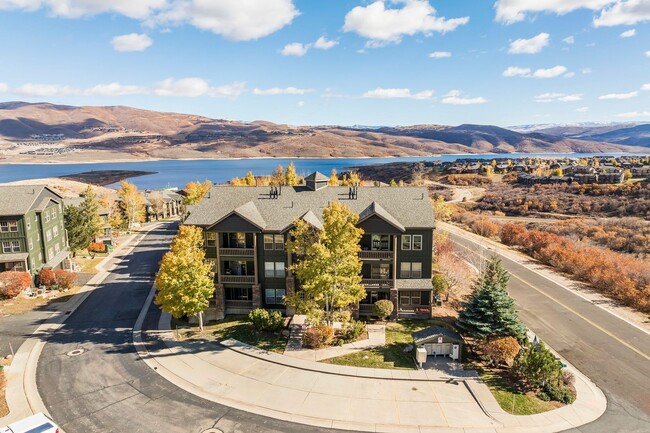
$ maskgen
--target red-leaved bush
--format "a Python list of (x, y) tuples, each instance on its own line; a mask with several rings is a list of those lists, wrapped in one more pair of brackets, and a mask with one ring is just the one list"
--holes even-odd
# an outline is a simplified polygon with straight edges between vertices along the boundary
[(77, 274), (69, 271), (58, 269), (54, 271), (55, 276), (55, 280), (60, 290), (68, 290), (72, 288), (77, 278)]
[(9, 298), (15, 297), (31, 285), (31, 278), (28, 272), (7, 271), (7, 272), (0, 272), (0, 297)]
[(42, 268), (38, 275), (38, 279), (39, 285), (45, 286), (49, 288), (53, 286), (56, 282), (56, 277), (54, 271), (50, 268)]

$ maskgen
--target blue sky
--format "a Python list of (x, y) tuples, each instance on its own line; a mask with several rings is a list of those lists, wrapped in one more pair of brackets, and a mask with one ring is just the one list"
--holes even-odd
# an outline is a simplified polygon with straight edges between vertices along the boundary
[(637, 121), (650, 118), (650, 0), (334, 0), (0, 0), (0, 100), (44, 101), (76, 105), (125, 105), (239, 120), (263, 120), (293, 124), (389, 125), (482, 123), (503, 126), (536, 123), (596, 121)]

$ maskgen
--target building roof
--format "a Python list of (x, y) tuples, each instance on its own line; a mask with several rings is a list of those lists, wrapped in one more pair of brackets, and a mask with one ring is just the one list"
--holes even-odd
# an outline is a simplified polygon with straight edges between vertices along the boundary
[(316, 171), (305, 178), (306, 181), (315, 181), (319, 182), (323, 181), (328, 182), (329, 178), (323, 174), (317, 171)]
[(385, 221), (399, 230), (403, 232), (405, 231), (405, 227), (379, 204), (374, 200), (370, 205), (359, 214), (359, 223), (371, 217), (376, 215)]
[(201, 202), (188, 208), (189, 215), (185, 224), (209, 227), (235, 213), (252, 223), (264, 231), (281, 232), (287, 229), (298, 218), (303, 218), (312, 225), (317, 226), (316, 221), (322, 226), (322, 211), (332, 201), (339, 201), (358, 214), (374, 214), (399, 227), (408, 228), (433, 229), (435, 225), (433, 212), (427, 189), (423, 187), (359, 187), (356, 200), (349, 197), (349, 187), (327, 187), (314, 191), (305, 186), (283, 187), (280, 195), (276, 198), (270, 198), (269, 187), (253, 187), (213, 186)]
[(13, 262), (18, 261), (22, 261), (28, 258), (28, 254), (29, 253), (26, 252), (22, 253), (16, 253), (4, 254), (0, 254), (0, 263)]
[[(73, 206), (78, 207), (83, 203), (84, 199), (83, 197), (67, 197), (63, 199), (63, 204), (66, 206)], [(100, 204), (99, 205), (98, 209), (98, 213), (101, 217), (101, 215), (109, 215), (110, 213), (108, 209)]]
[(444, 336), (450, 339), (456, 340), (462, 342), (463, 340), (461, 336), (458, 332), (442, 327), (431, 327), (412, 333), (415, 344), (422, 344), (438, 337), (439, 336)]
[(42, 185), (7, 185), (5, 186), (0, 186), (0, 216), (14, 216), (23, 215), (35, 208), (43, 209), (51, 199), (58, 203), (62, 200), (62, 197), (46, 186)]
[(431, 279), (397, 279), (396, 282), (397, 289), (421, 289), (432, 290), (432, 283)]

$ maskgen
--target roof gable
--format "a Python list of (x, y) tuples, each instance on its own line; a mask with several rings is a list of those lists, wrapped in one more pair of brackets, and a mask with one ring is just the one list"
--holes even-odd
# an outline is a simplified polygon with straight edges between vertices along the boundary
[(378, 203), (374, 200), (370, 205), (360, 213), (359, 218), (359, 225), (363, 222), (373, 216), (377, 216), (395, 228), (402, 232), (406, 231), (405, 227), (394, 217), (388, 212)]

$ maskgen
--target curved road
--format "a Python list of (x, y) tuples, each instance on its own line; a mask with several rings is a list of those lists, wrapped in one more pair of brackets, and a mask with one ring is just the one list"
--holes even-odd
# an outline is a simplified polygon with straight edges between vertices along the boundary
[[(505, 267), (512, 275), (508, 288), (510, 295), (514, 298), (521, 320), (540, 337), (603, 390), (608, 400), (607, 410), (599, 419), (571, 432), (592, 433), (614, 432), (629, 433), (650, 433), (650, 335), (564, 288), (516, 262), (499, 254)], [(457, 250), (470, 256), (476, 261), (482, 250), (485, 257), (495, 254), (494, 249), (484, 250), (484, 245), (473, 237), (459, 235), (458, 230), (449, 231), (450, 239), (457, 245)]]
[[(161, 228), (152, 230), (144, 239), (67, 320), (62, 328), (53, 335), (43, 335), (47, 340), (37, 367), (37, 385), (44, 403), (53, 417), (67, 433), (165, 433), (236, 432), (249, 433), (288, 432), (324, 433), (333, 431), (284, 422), (239, 411), (201, 399), (169, 383), (141, 361), (132, 344), (132, 329), (151, 287), (157, 264), (168, 246), (175, 231), (175, 224), (167, 224)], [(153, 305), (146, 318), (144, 328), (157, 322), (159, 313)], [(74, 350), (83, 350), (80, 355), (74, 356)]]

